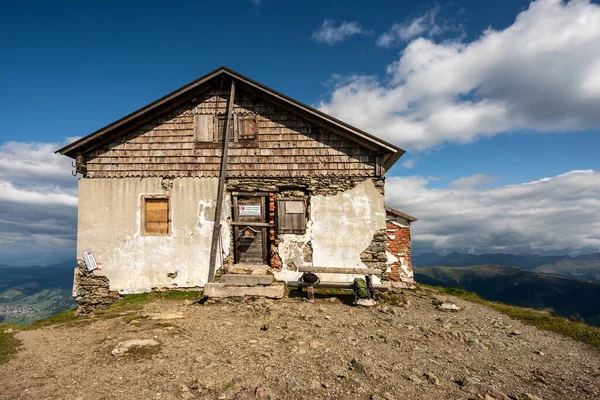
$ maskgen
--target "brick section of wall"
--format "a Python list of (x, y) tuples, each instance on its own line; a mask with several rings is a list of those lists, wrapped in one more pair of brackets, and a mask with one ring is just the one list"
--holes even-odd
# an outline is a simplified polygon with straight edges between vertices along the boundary
[[(238, 92), (236, 96), (233, 112), (234, 116), (245, 115), (257, 115), (258, 141), (251, 146), (242, 146), (238, 143), (230, 143), (227, 177), (249, 177), (354, 176), (375, 177), (377, 154), (357, 143), (305, 120), (298, 116), (248, 93)], [(194, 114), (210, 115), (226, 114), (227, 96), (220, 96), (216, 90), (201, 97), (198, 104), (189, 102), (85, 155), (88, 178), (155, 177), (213, 177), (219, 175), (219, 166), (222, 150), (216, 143), (211, 147), (196, 146), (194, 132)]]
[(391, 269), (390, 280), (395, 282), (414, 283), (413, 271), (411, 261), (411, 242), (410, 227), (401, 227), (389, 221), (386, 222), (387, 230), (387, 243), (388, 251), (399, 260), (390, 265)]
[(273, 226), (269, 228), (269, 241), (270, 245), (269, 250), (269, 262), (271, 267), (279, 269), (283, 266), (282, 261), (278, 253), (278, 247), (277, 249), (278, 241), (276, 231), (274, 226), (275, 222), (276, 208), (276, 197), (275, 193), (269, 193), (269, 223), (273, 225)]

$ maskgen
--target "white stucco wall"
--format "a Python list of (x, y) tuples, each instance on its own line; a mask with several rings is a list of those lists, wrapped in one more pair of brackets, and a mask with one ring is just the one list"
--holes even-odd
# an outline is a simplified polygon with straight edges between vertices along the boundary
[[(295, 267), (304, 266), (324, 267), (331, 268), (334, 273), (336, 268), (367, 268), (361, 260), (360, 255), (371, 243), (374, 235), (377, 231), (386, 228), (386, 215), (384, 205), (384, 197), (377, 189), (371, 180), (366, 180), (354, 188), (330, 197), (322, 196), (310, 196), (310, 212), (306, 235), (282, 235), (278, 249), (283, 265), (282, 270), (274, 273), (277, 279), (289, 281), (298, 279), (301, 273), (296, 271)], [(323, 280), (338, 282), (350, 282), (358, 275), (334, 274), (319, 274)], [(312, 262), (307, 262), (303, 257), (303, 251), (299, 247), (309, 242), (312, 246)]]
[[(162, 190), (160, 178), (128, 178), (124, 179), (79, 179), (78, 241), (78, 259), (85, 249), (92, 248), (97, 261), (102, 263), (102, 270), (95, 273), (108, 277), (110, 281), (110, 289), (123, 293), (149, 292), (153, 288), (186, 287), (203, 286), (207, 281), (214, 213), (217, 192), (218, 178), (174, 178), (172, 190)], [(141, 197), (150, 194), (167, 194), (171, 196), (170, 204), (171, 234), (167, 236), (145, 236), (140, 233)], [(229, 254), (230, 231), (225, 222), (230, 213), (230, 199), (226, 199), (222, 224), (222, 257), (218, 257), (218, 268), (222, 259)], [(166, 275), (175, 271), (178, 275), (172, 279)]]

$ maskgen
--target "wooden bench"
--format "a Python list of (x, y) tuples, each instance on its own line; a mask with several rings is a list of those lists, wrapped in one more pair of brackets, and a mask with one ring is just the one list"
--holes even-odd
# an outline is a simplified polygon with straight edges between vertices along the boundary
[[(311, 272), (317, 274), (318, 277), (321, 274), (347, 274), (364, 276), (369, 275), (381, 276), (384, 273), (380, 270), (364, 268), (343, 268), (321, 267), (299, 267), (295, 270), (298, 272)], [(299, 287), (302, 293), (304, 287), (308, 288), (307, 289), (309, 299), (313, 299), (313, 288), (316, 287), (332, 288), (347, 289), (353, 289), (353, 282), (337, 282), (320, 280), (320, 282), (315, 284), (309, 284), (296, 281), (288, 281), (287, 285), (291, 287)], [(380, 291), (387, 291), (388, 287), (382, 284), (373, 284), (373, 289)]]

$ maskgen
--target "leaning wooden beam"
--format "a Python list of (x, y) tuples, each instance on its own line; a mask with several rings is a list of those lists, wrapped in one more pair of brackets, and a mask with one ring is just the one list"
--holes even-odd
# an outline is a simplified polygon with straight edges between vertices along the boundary
[(214, 223), (210, 257), (209, 264), (209, 268), (208, 281), (211, 282), (214, 280), (218, 252), (220, 251), (219, 246), (220, 231), (221, 225), (220, 225), (223, 208), (225, 181), (227, 170), (227, 163), (229, 140), (229, 134), (233, 126), (232, 120), (234, 99), (235, 95), (235, 80), (232, 77), (230, 93), (227, 109), (227, 117), (224, 123), (224, 127), (223, 140), (218, 188), (217, 199)]

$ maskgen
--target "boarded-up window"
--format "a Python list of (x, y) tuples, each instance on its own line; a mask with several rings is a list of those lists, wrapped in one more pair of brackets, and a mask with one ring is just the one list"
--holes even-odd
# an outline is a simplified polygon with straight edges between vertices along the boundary
[[(217, 142), (222, 143), (225, 131), (225, 121), (227, 120), (227, 116), (225, 115), (218, 115), (216, 118)], [(233, 141), (233, 136), (232, 132), (231, 127), (229, 127), (230, 131), (229, 132), (229, 142)]]
[(145, 197), (143, 203), (143, 209), (142, 211), (144, 215), (143, 224), (143, 230), (145, 234), (152, 235), (166, 235), (170, 234), (169, 202), (169, 198), (165, 197), (158, 198), (156, 197)]
[(214, 142), (214, 116), (212, 115), (198, 114), (194, 116), (194, 125), (195, 141), (202, 143), (210, 142)]
[(258, 130), (257, 125), (256, 116), (240, 116), (238, 119), (238, 133), (240, 141), (252, 141), (257, 139)]
[(306, 231), (306, 199), (301, 197), (292, 197), (288, 198), (283, 198), (278, 200), (277, 208), (278, 210), (278, 218), (277, 222), (278, 226), (278, 233), (283, 234), (289, 233), (294, 234), (304, 234)]

